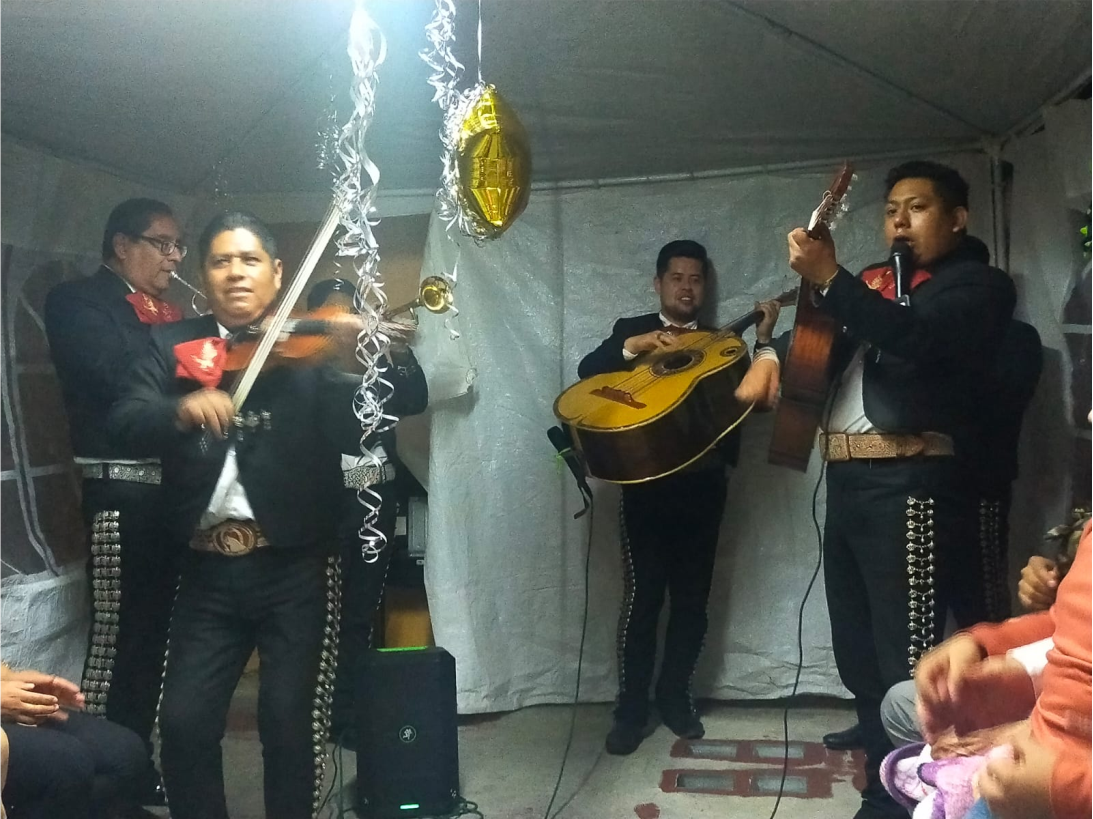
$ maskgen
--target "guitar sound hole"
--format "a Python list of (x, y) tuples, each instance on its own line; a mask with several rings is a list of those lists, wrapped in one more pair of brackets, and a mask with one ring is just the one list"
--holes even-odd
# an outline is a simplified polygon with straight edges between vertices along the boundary
[(686, 370), (702, 360), (703, 354), (698, 351), (685, 350), (665, 354), (652, 368), (654, 373), (658, 375), (667, 375)]

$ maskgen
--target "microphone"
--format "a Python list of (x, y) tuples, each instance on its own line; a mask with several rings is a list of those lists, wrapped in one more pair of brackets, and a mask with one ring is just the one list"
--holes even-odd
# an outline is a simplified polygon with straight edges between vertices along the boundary
[(589, 511), (592, 493), (586, 479), (584, 467), (579, 455), (573, 447), (569, 434), (560, 427), (555, 426), (547, 429), (547, 437), (565, 463), (576, 481), (582, 496), (584, 508), (573, 516), (576, 520)]
[(913, 259), (912, 252), (907, 242), (900, 240), (895, 240), (891, 247), (891, 262), (894, 275), (896, 291), (896, 302), (904, 306), (908, 306), (910, 302), (909, 294), (904, 294), (904, 285), (908, 280), (908, 276), (913, 269)]

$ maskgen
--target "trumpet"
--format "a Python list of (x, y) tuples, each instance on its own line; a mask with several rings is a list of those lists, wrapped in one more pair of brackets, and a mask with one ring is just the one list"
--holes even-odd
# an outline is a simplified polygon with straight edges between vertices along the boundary
[(208, 304), (208, 300), (204, 293), (179, 275), (176, 271), (171, 271), (170, 276), (172, 279), (179, 282), (193, 294), (191, 298), (191, 307), (196, 315), (203, 315), (202, 311), (198, 310), (196, 301), (197, 297), (201, 297), (206, 303), (206, 308)]
[(450, 285), (445, 279), (435, 276), (431, 276), (424, 279), (420, 285), (418, 297), (407, 303), (386, 311), (382, 316), (386, 319), (422, 307), (432, 313), (437, 314), (446, 313), (454, 304), (454, 295)]

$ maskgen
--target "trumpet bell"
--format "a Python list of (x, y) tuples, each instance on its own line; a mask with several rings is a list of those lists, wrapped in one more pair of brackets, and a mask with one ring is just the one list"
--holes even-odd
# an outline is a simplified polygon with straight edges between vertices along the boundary
[(384, 317), (390, 318), (412, 310), (418, 307), (422, 307), (435, 314), (445, 313), (452, 308), (454, 301), (454, 294), (448, 282), (443, 277), (431, 276), (424, 279), (421, 283), (418, 297), (410, 302), (391, 309), (385, 312)]
[(420, 289), (418, 303), (430, 312), (437, 314), (446, 312), (452, 307), (454, 300), (454, 295), (448, 282), (441, 277), (431, 276), (423, 280)]

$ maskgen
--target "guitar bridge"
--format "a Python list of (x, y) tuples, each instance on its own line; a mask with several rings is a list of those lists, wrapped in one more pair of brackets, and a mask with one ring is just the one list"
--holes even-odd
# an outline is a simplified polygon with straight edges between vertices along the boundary
[(636, 400), (629, 392), (612, 387), (604, 386), (591, 391), (591, 394), (609, 400), (616, 402), (635, 409), (644, 409), (647, 405)]

